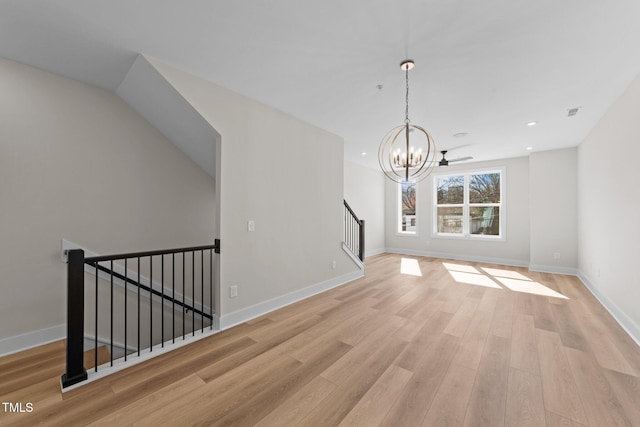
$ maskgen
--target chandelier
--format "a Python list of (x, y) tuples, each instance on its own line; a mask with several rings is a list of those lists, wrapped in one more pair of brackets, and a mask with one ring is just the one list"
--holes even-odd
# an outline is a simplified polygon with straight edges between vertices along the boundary
[(410, 124), (409, 116), (409, 80), (408, 73), (414, 66), (414, 60), (405, 60), (400, 65), (401, 69), (405, 71), (406, 90), (405, 105), (405, 119), (404, 124), (391, 129), (384, 137), (379, 147), (378, 158), (380, 166), (387, 178), (399, 183), (405, 181), (417, 182), (427, 177), (432, 171), (436, 164), (436, 150), (435, 143), (430, 133), (420, 126)]

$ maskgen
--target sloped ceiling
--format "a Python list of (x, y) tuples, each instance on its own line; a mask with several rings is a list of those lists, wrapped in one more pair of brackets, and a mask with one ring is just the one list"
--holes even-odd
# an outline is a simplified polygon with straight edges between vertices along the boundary
[(216, 131), (160, 74), (143, 56), (139, 55), (116, 91), (118, 95), (172, 142), (211, 177), (215, 179), (215, 142), (218, 136)]
[[(404, 114), (404, 75), (398, 66), (407, 56), (417, 63), (411, 74), (410, 115), (413, 122), (430, 130), (440, 149), (463, 146), (447, 157), (472, 156), (479, 160), (527, 155), (526, 146), (544, 150), (578, 145), (640, 71), (640, 3), (636, 0), (542, 0), (538, 1), (510, 0), (426, 0), (364, 0), (308, 2), (289, 0), (244, 2), (129, 0), (96, 1), (78, 0), (6, 0), (0, 3), (0, 56), (116, 91), (139, 53), (143, 53), (286, 112), (345, 138), (345, 158), (374, 167), (377, 146), (387, 130), (403, 122)], [(581, 107), (577, 116), (567, 118), (567, 109)], [(452, 136), (462, 132), (469, 134), (462, 139)], [(539, 122), (534, 128), (526, 125), (530, 121)]]

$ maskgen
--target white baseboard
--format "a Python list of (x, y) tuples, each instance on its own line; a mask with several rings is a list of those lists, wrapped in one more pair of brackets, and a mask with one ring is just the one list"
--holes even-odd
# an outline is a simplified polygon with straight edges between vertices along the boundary
[(4, 356), (26, 350), (66, 338), (66, 324), (61, 324), (55, 326), (15, 336), (2, 339), (0, 339), (0, 356)]
[(387, 248), (385, 252), (403, 255), (409, 255), (429, 257), (448, 259), (458, 260), (462, 261), (483, 262), (492, 264), (496, 264), (514, 266), (528, 267), (528, 262), (512, 259), (495, 258), (469, 255), (438, 252), (424, 251), (409, 249), (391, 248)]
[(88, 378), (84, 381), (65, 388), (60, 387), (63, 393), (83, 386), (104, 377), (164, 354), (213, 335), (217, 334), (219, 330), (207, 328), (203, 332), (197, 331), (194, 336), (188, 336), (183, 340), (177, 340), (173, 344), (170, 339), (164, 343), (167, 344), (163, 347), (157, 344), (153, 347), (153, 351), (146, 349), (142, 351), (140, 356), (135, 355), (131, 355), (125, 363), (123, 358), (113, 361), (113, 367), (107, 364), (99, 366), (97, 373), (92, 369), (87, 370)]
[(599, 289), (595, 284), (588, 279), (588, 277), (581, 272), (578, 272), (577, 276), (591, 293), (610, 314), (629, 336), (635, 341), (638, 346), (640, 346), (640, 326), (635, 323), (631, 318), (607, 297)]
[(529, 270), (531, 271), (548, 273), (559, 274), (565, 275), (578, 276), (578, 272), (576, 268), (556, 266), (541, 265), (529, 264)]
[(275, 310), (331, 289), (345, 284), (364, 276), (362, 269), (354, 272), (344, 275), (286, 294), (225, 315), (220, 316), (220, 330), (224, 330)]

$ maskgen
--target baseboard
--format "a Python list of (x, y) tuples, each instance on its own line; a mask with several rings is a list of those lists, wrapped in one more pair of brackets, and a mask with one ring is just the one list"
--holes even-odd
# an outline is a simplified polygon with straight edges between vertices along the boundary
[(362, 269), (354, 272), (344, 275), (283, 295), (228, 314), (220, 316), (220, 330), (224, 330), (283, 307), (336, 287), (338, 287), (364, 276)]
[(169, 340), (165, 342), (164, 348), (158, 344), (154, 345), (153, 351), (146, 349), (142, 351), (140, 356), (134, 355), (130, 357), (125, 362), (123, 357), (113, 361), (113, 366), (106, 364), (100, 366), (97, 373), (93, 369), (87, 370), (88, 376), (87, 380), (81, 382), (65, 388), (61, 387), (61, 391), (64, 393), (75, 389), (117, 372), (123, 370), (172, 351), (208, 337), (217, 334), (219, 330), (207, 328), (203, 332), (197, 331), (195, 335), (186, 337), (184, 340), (176, 340), (174, 344)]
[(584, 285), (591, 293), (610, 314), (623, 329), (635, 342), (640, 347), (640, 326), (638, 325), (623, 311), (600, 291), (596, 285), (587, 278), (582, 272), (578, 271), (577, 277), (581, 280)]
[(528, 262), (514, 259), (510, 259), (496, 258), (459, 254), (415, 250), (411, 249), (387, 248), (386, 252), (395, 254), (420, 256), (456, 260), (464, 261), (481, 262), (492, 264), (496, 264), (513, 266), (528, 267), (529, 263)]
[(565, 275), (578, 276), (578, 272), (576, 268), (556, 266), (541, 265), (529, 264), (529, 271), (540, 272), (558, 274)]
[(0, 339), (0, 356), (4, 356), (33, 348), (52, 342), (61, 340), (66, 338), (66, 324), (62, 324), (55, 326), (19, 335), (2, 339)]
[(365, 252), (365, 258), (385, 253), (386, 252), (387, 252), (386, 248), (380, 248), (371, 250)]

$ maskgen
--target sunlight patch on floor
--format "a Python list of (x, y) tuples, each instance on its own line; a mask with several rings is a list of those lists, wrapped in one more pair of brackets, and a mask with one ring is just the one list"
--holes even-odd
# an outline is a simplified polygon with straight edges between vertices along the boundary
[(527, 280), (522, 280), (497, 277), (496, 279), (506, 287), (514, 291), (538, 295), (553, 297), (564, 299), (569, 299), (569, 298), (549, 288), (538, 282)]
[(422, 273), (417, 259), (401, 258), (401, 274), (403, 274), (415, 276), (422, 277)]
[(501, 287), (488, 277), (484, 275), (480, 274), (476, 274), (457, 271), (449, 271), (450, 274), (457, 282), (469, 284), (494, 288), (502, 289)]
[[(506, 288), (512, 291), (563, 299), (569, 299), (569, 298), (554, 290), (538, 282), (534, 281), (526, 276), (516, 271), (501, 269), (481, 267), (482, 272), (472, 266), (467, 265), (443, 262), (442, 265), (446, 268), (453, 279), (459, 283), (502, 289)], [(409, 261), (414, 261), (417, 267), (417, 260), (406, 260)], [(404, 257), (402, 260), (404, 265)]]
[(481, 272), (475, 268), (476, 267), (461, 264), (447, 263), (442, 263), (445, 268), (449, 271), (454, 271), (470, 273), (481, 274)]
[(490, 268), (481, 267), (482, 270), (488, 274), (495, 277), (500, 277), (513, 279), (524, 280), (531, 280), (531, 279), (518, 272), (509, 270)]

